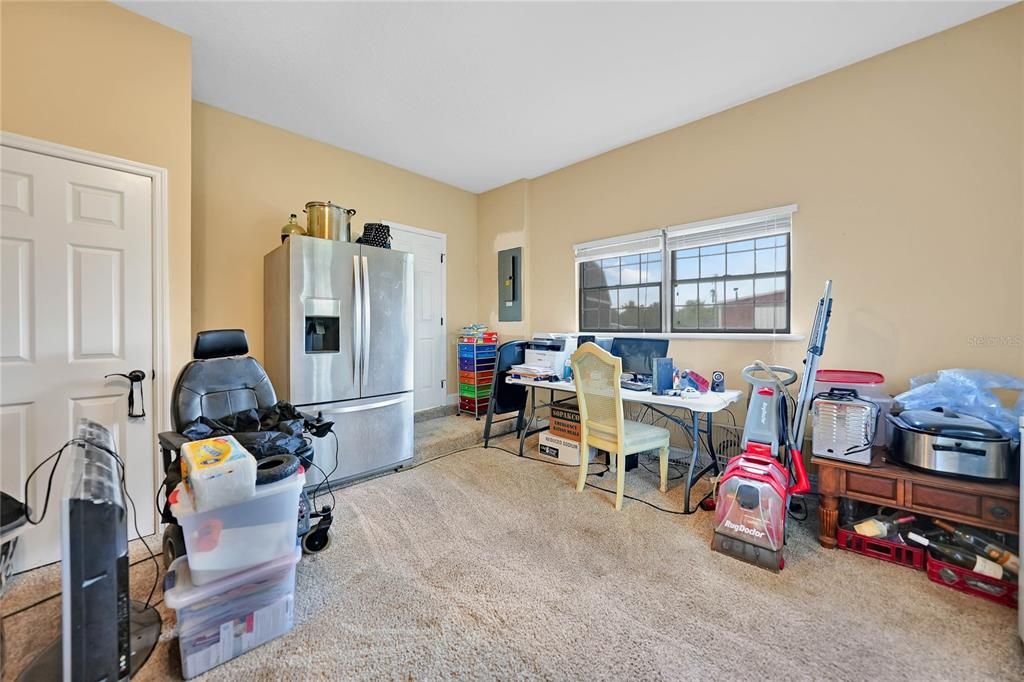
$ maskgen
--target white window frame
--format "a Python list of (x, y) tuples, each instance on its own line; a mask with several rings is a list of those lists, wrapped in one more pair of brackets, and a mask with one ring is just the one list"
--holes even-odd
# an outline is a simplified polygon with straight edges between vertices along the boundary
[[(792, 231), (792, 215), (798, 211), (798, 204), (784, 206), (671, 226), (576, 244), (574, 245), (575, 317), (575, 332), (580, 333), (593, 333), (628, 338), (690, 339), (748, 341), (801, 341), (806, 336), (794, 330), (792, 311), (793, 266), (792, 259), (793, 236)], [(673, 251), (687, 247), (679, 242), (695, 245), (701, 243), (718, 243), (767, 234), (784, 234), (789, 234), (790, 261), (788, 267), (790, 275), (788, 292), (790, 316), (788, 333), (744, 332), (672, 332)], [(661, 291), (662, 313), (662, 332), (581, 332), (581, 298), (580, 263), (619, 256), (651, 252), (656, 239), (662, 256), (662, 274)], [(764, 226), (768, 220), (785, 216), (786, 220), (783, 227)]]

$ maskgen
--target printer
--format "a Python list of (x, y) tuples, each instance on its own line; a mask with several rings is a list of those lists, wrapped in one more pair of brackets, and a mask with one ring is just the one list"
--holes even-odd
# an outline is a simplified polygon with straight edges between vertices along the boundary
[(559, 377), (563, 376), (564, 367), (566, 362), (576, 350), (578, 335), (573, 333), (535, 333), (532, 339), (527, 342), (524, 360), (525, 365), (533, 367), (545, 368), (550, 370)]

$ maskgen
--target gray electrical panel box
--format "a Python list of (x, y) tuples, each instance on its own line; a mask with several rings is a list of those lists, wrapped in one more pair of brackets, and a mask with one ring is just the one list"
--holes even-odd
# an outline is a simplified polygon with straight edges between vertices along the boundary
[(498, 321), (522, 321), (522, 247), (498, 251)]

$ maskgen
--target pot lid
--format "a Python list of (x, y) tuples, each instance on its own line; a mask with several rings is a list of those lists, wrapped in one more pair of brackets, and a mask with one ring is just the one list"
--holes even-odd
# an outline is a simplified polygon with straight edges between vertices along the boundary
[(885, 379), (884, 375), (871, 371), (832, 369), (819, 369), (815, 375), (816, 381), (827, 383), (862, 384), (876, 384), (880, 385), (885, 383)]
[(938, 408), (933, 410), (909, 410), (901, 413), (893, 419), (900, 425), (913, 430), (941, 436), (980, 440), (1006, 440), (1005, 436), (988, 422), (982, 419), (966, 415), (961, 415), (952, 411)]

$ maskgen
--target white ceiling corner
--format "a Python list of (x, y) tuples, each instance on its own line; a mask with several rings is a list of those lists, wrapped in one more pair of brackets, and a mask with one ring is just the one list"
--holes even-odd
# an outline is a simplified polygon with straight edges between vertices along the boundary
[(193, 97), (200, 101), (478, 193), (518, 179), (535, 177), (875, 55), (1012, 4), (1005, 2), (503, 2), (119, 2), (120, 5), (193, 37)]

